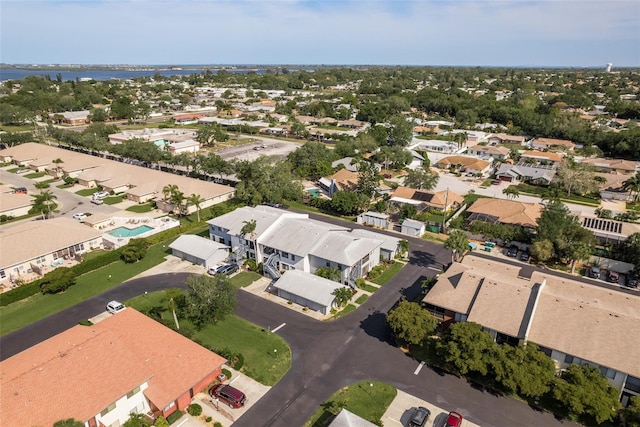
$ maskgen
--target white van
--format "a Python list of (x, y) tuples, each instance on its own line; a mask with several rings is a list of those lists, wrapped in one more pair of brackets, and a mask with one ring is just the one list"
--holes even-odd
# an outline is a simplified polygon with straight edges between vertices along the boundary
[(123, 304), (119, 302), (114, 300), (114, 301), (109, 302), (106, 307), (106, 310), (110, 313), (114, 314), (119, 312), (125, 309), (126, 308)]

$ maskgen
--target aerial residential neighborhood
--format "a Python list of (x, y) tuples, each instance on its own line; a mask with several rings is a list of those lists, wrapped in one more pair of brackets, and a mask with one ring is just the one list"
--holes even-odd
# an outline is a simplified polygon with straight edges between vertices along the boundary
[(640, 425), (640, 341), (633, 335), (640, 325), (640, 72), (634, 68), (403, 67), (385, 66), (208, 66), (118, 69), (79, 67), (75, 79), (36, 66), (9, 66), (0, 90), (0, 425), (33, 427), (270, 426), (332, 427), (382, 425), (468, 427), (481, 426)]

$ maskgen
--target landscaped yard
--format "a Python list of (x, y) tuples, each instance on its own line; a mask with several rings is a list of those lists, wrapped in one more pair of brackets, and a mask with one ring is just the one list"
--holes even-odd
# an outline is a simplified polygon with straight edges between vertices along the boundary
[(332, 320), (339, 318), (353, 311), (357, 308), (356, 306), (352, 304), (348, 304), (347, 306), (343, 308), (343, 309), (332, 316), (331, 319)]
[(357, 298), (355, 302), (355, 303), (361, 305), (365, 303), (369, 297), (368, 295), (364, 294)]
[(75, 285), (60, 294), (37, 294), (31, 297), (0, 308), (0, 335), (4, 335), (36, 321), (74, 305), (86, 299), (113, 287), (150, 268), (161, 263), (170, 252), (167, 247), (176, 238), (172, 238), (150, 248), (144, 259), (136, 263), (129, 264), (119, 261), (102, 268), (78, 277)]
[(137, 213), (146, 213), (154, 210), (156, 208), (155, 207), (154, 203), (146, 203), (144, 204), (134, 205), (127, 208), (126, 210), (129, 211)]
[(357, 415), (376, 424), (380, 420), (397, 394), (397, 390), (393, 387), (385, 383), (379, 382), (361, 382), (355, 383), (336, 392), (327, 401), (323, 402), (305, 425), (305, 427), (323, 427), (331, 417), (339, 412), (342, 407)]
[[(235, 315), (230, 315), (216, 324), (205, 325), (201, 330), (194, 330), (192, 339), (205, 347), (213, 349), (228, 349), (233, 352), (242, 354), (244, 358), (244, 364), (240, 371), (263, 384), (268, 385), (273, 385), (287, 372), (291, 364), (291, 355), (289, 347), (281, 337), (266, 330)], [(125, 302), (125, 305), (133, 307), (142, 312), (148, 311), (154, 307), (161, 307), (162, 318), (173, 322), (173, 315), (167, 308), (166, 292), (162, 291), (139, 296)], [(181, 328), (194, 329), (191, 323), (178, 314), (178, 318)]]
[(25, 174), (24, 177), (26, 178), (33, 179), (40, 178), (46, 175), (46, 173), (44, 172), (35, 172), (33, 173)]
[(116, 195), (118, 196), (113, 196), (107, 197), (103, 199), (103, 202), (108, 205), (113, 205), (121, 202), (125, 199), (125, 195)]
[(248, 271), (242, 272), (230, 278), (231, 284), (238, 288), (249, 286), (251, 284), (262, 277), (261, 275), (255, 272)]
[(400, 262), (396, 262), (390, 266), (379, 276), (371, 281), (372, 282), (379, 285), (383, 285), (386, 283), (406, 265)]
[(88, 188), (79, 190), (74, 193), (81, 196), (89, 196), (95, 193), (100, 190), (96, 187), (92, 188)]

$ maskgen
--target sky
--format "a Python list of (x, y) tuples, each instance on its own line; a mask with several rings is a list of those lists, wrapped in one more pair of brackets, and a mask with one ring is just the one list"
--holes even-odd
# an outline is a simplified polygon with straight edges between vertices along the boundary
[(608, 62), (621, 67), (640, 67), (640, 0), (466, 0), (144, 0), (0, 0), (0, 62), (10, 64), (158, 64), (172, 65), (205, 64), (385, 65), (518, 66), (601, 67)]

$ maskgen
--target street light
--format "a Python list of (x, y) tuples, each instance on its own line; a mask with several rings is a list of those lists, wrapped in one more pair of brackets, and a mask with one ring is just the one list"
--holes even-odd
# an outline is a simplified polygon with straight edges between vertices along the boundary
[(274, 356), (277, 360), (277, 349), (274, 349)]

